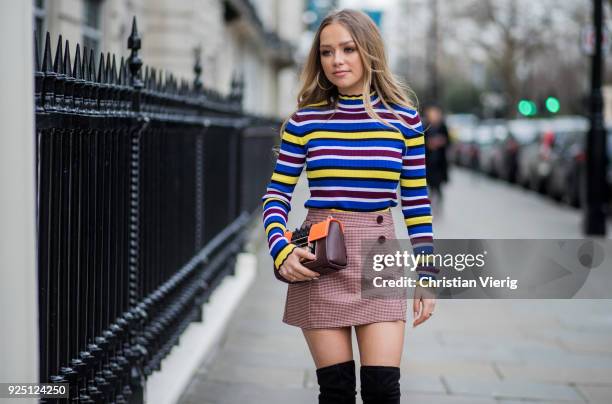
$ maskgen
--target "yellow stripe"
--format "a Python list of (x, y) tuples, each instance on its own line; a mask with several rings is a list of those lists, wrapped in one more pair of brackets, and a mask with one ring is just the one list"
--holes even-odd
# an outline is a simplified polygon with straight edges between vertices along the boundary
[(287, 205), (287, 201), (279, 198), (277, 197), (272, 196), (267, 198), (266, 198), (263, 203), (264, 208), (269, 202), (273, 201), (278, 201), (284, 204), (285, 205)]
[(279, 269), (280, 264), (281, 264), (293, 249), (293, 245), (291, 244), (287, 244), (281, 251), (276, 258), (274, 262), (276, 269)]
[(277, 222), (273, 222), (268, 225), (265, 230), (266, 234), (268, 235), (271, 229), (272, 230), (274, 228), (279, 228), (284, 232), (286, 229), (282, 224)]
[(316, 131), (306, 135), (301, 138), (305, 144), (312, 139), (327, 138), (346, 139), (357, 140), (378, 138), (381, 139), (386, 139), (403, 140), (403, 134), (397, 132), (387, 131), (356, 132), (344, 132), (322, 131)]
[(404, 219), (407, 226), (422, 224), (431, 224), (432, 222), (432, 216), (428, 215), (426, 216), (422, 216)]
[(422, 178), (424, 179), (401, 179), (400, 182), (400, 186), (403, 187), (422, 187), (427, 185), (426, 180), (426, 179)]
[(304, 138), (302, 137), (296, 136), (285, 131), (282, 136), (283, 139), (292, 143), (300, 145), (304, 145)]
[(277, 181), (288, 185), (293, 185), (297, 184), (299, 177), (288, 176), (274, 172), (271, 178), (273, 181)]
[(328, 104), (327, 103), (327, 101), (325, 100), (315, 103), (309, 104), (307, 104), (306, 107), (316, 106), (320, 106)]
[(368, 170), (352, 170), (330, 169), (322, 169), (324, 170), (308, 171), (307, 176), (309, 178), (337, 177), (354, 178), (365, 178), (388, 179), (397, 180), (399, 177), (399, 173), (395, 172), (384, 171)]
[(418, 137), (406, 139), (405, 142), (406, 145), (411, 147), (423, 145), (424, 143), (424, 136), (418, 136)]

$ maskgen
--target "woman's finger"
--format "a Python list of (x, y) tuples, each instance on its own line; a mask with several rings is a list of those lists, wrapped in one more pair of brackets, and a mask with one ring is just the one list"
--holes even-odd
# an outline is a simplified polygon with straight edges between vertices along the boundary
[(414, 327), (418, 326), (419, 325), (428, 320), (431, 316), (433, 312), (434, 305), (432, 301), (432, 299), (426, 299), (426, 301), (423, 301), (422, 307), (423, 307), (422, 311), (419, 317), (414, 321), (413, 326)]
[(300, 258), (303, 258), (307, 260), (314, 260), (316, 259), (316, 255), (312, 253), (308, 250), (304, 248), (297, 248), (292, 251)]

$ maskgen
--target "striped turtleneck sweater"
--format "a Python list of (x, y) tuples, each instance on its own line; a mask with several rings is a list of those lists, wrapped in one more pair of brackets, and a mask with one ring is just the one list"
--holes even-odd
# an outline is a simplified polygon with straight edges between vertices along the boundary
[[(373, 109), (397, 131), (372, 118), (366, 113), (363, 95), (339, 95), (336, 110), (324, 102), (307, 106), (297, 111), (290, 117), (282, 134), (279, 155), (270, 181), (263, 197), (263, 220), (271, 256), (277, 270), (296, 246), (284, 237), (294, 189), (302, 171), (305, 167), (311, 196), (305, 203), (305, 207), (365, 212), (380, 211), (397, 205), (397, 187), (399, 182), (401, 193), (401, 207), (414, 254), (427, 254), (433, 252), (432, 214), (427, 190), (423, 128), (417, 111), (403, 106), (388, 104), (401, 117), (401, 121), (385, 107), (375, 91), (369, 94)], [(420, 265), (417, 269), (419, 277), (435, 279), (436, 269)]]

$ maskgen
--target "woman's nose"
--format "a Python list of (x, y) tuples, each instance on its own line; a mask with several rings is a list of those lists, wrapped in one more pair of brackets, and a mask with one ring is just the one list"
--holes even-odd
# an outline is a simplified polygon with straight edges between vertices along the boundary
[(334, 56), (334, 64), (337, 65), (343, 64), (343, 57), (341, 53), (340, 52), (336, 52)]

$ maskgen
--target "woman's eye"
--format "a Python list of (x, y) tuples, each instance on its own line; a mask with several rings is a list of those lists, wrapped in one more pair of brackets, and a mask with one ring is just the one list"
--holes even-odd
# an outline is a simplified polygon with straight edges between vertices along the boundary
[(351, 53), (351, 51), (352, 53), (355, 49), (351, 47), (349, 48), (345, 48), (345, 52)]
[(323, 56), (325, 56), (329, 55), (330, 51), (326, 50), (322, 51), (319, 53)]

